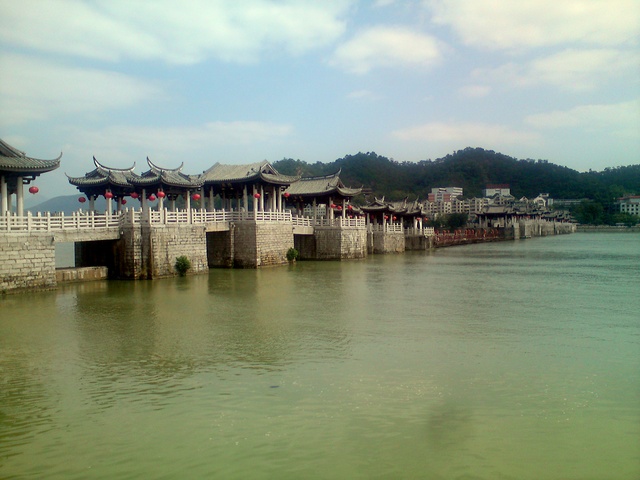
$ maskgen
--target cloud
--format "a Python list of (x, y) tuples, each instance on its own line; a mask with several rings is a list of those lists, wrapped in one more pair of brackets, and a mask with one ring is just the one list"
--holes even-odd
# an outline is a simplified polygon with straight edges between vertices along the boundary
[(3, 114), (0, 120), (1, 125), (21, 124), (33, 120), (51, 119), (68, 114), (90, 113), (125, 108), (153, 99), (163, 98), (164, 94), (161, 88), (153, 83), (140, 80), (120, 73), (68, 66), (17, 55), (0, 55), (0, 70), (12, 73), (4, 76), (0, 84), (0, 104)]
[(379, 26), (366, 29), (359, 32), (352, 38), (337, 48), (330, 63), (351, 73), (364, 74), (376, 68), (430, 66), (438, 62), (441, 58), (441, 44), (433, 37), (401, 27), (383, 27)]
[(491, 93), (491, 87), (484, 85), (468, 85), (460, 88), (459, 92), (463, 97), (472, 98), (480, 98), (485, 97)]
[(142, 60), (162, 60), (171, 64), (193, 64), (212, 57), (231, 62), (252, 62), (271, 50), (282, 50), (295, 55), (331, 44), (342, 35), (346, 27), (343, 18), (352, 3), (347, 0), (315, 1), (231, 0), (156, 0), (152, 2), (136, 2), (133, 6), (129, 0), (112, 0), (101, 3), (84, 2), (79, 0), (61, 0), (46, 2), (35, 0), (22, 0), (18, 2), (1, 2), (0, 7), (0, 38), (2, 42), (39, 51), (110, 61), (117, 61), (127, 58)]
[(403, 141), (442, 142), (461, 145), (482, 144), (487, 145), (498, 144), (530, 144), (538, 140), (539, 136), (535, 132), (519, 131), (503, 125), (480, 123), (459, 123), (431, 122), (425, 124), (394, 131), (391, 136)]
[(170, 159), (178, 164), (191, 155), (202, 155), (202, 152), (213, 151), (221, 147), (258, 146), (288, 138), (293, 132), (292, 125), (253, 121), (238, 121), (224, 122), (218, 121), (195, 126), (163, 127), (142, 127), (127, 125), (113, 126), (97, 130), (86, 130), (78, 129), (70, 135), (74, 140), (75, 148), (92, 152), (98, 155), (111, 158), (151, 155), (159, 155), (164, 159)]
[(511, 1), (481, 0), (425, 0), (424, 4), (431, 10), (435, 24), (450, 26), (466, 45), (493, 50), (518, 50), (566, 44), (593, 46), (611, 46), (636, 44), (640, 27), (640, 9), (636, 0), (525, 0)]
[(559, 110), (527, 116), (524, 122), (538, 129), (572, 129), (579, 128), (591, 132), (598, 132), (602, 134), (614, 135), (618, 137), (640, 140), (640, 98), (632, 101), (613, 104), (595, 104), (578, 106), (568, 110)]
[(472, 77), (477, 81), (482, 80), (494, 83), (503, 83), (521, 87), (543, 84), (555, 85), (569, 91), (582, 91), (594, 89), (610, 80), (638, 70), (640, 59), (639, 54), (611, 49), (587, 49), (583, 50), (567, 49), (552, 55), (535, 59), (523, 65), (511, 62), (493, 69), (477, 69), (472, 72)]

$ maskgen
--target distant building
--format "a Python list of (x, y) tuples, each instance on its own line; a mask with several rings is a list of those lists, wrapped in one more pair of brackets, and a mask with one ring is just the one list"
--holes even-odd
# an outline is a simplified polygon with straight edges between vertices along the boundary
[(440, 187), (438, 188), (432, 188), (431, 194), (428, 194), (428, 200), (431, 202), (451, 202), (455, 198), (463, 195), (463, 187)]
[(510, 189), (510, 184), (491, 184), (486, 186), (486, 187), (483, 191), (483, 197), (494, 197), (496, 194), (500, 196), (511, 196)]
[(640, 195), (635, 195), (633, 196), (626, 196), (618, 199), (619, 211), (621, 213), (626, 213), (634, 215), (640, 215)]

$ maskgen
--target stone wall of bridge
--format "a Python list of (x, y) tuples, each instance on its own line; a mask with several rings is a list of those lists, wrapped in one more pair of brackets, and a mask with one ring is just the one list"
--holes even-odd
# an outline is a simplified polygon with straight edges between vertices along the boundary
[(405, 251), (405, 235), (401, 232), (385, 232), (376, 231), (367, 233), (369, 237), (367, 243), (369, 246), (369, 253), (377, 254), (396, 253), (401, 253)]
[(317, 260), (333, 260), (356, 259), (365, 258), (367, 255), (367, 233), (365, 228), (341, 227), (316, 227), (313, 236), (315, 243), (315, 256), (306, 258)]
[(55, 252), (55, 242), (53, 234), (37, 232), (13, 233), (0, 235), (0, 293), (28, 290), (51, 289), (56, 287)]
[(287, 251), (294, 246), (293, 226), (289, 223), (244, 221), (234, 224), (234, 267), (243, 268), (255, 268), (265, 266), (279, 265), (288, 263), (286, 256)]

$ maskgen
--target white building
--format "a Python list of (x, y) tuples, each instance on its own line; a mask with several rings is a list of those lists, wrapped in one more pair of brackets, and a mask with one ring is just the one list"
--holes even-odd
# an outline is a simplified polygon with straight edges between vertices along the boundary
[(640, 215), (640, 195), (633, 196), (629, 196), (623, 197), (618, 199), (619, 211), (622, 213), (628, 213), (634, 215)]
[(506, 184), (491, 184), (486, 186), (486, 187), (483, 191), (483, 197), (493, 197), (497, 194), (500, 196), (511, 196), (510, 189), (510, 185)]
[(428, 200), (431, 202), (450, 202), (455, 198), (463, 195), (463, 187), (440, 187), (438, 188), (432, 188), (431, 192), (428, 196)]

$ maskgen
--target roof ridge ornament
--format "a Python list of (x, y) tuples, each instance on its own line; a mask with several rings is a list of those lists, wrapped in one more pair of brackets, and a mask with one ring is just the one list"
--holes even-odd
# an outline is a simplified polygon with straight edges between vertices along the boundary
[(93, 162), (97, 169), (103, 170), (109, 172), (113, 171), (120, 172), (132, 172), (134, 169), (136, 165), (135, 160), (132, 166), (127, 168), (116, 168), (108, 167), (102, 164), (97, 160), (95, 156), (93, 156)]
[(161, 167), (154, 163), (150, 160), (149, 156), (147, 156), (146, 161), (147, 159), (147, 163), (152, 170), (156, 170), (161, 172), (170, 171), (177, 172), (181, 172), (182, 169), (184, 165), (184, 161), (176, 168), (167, 168)]

